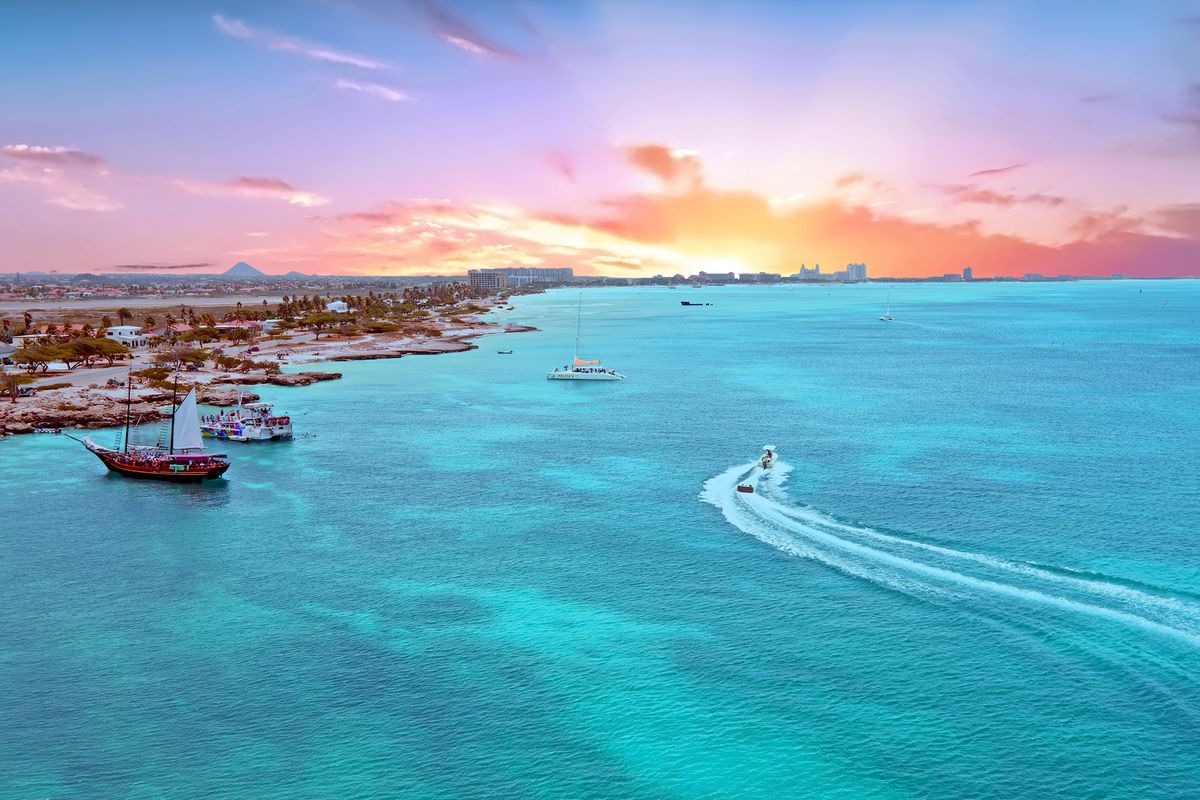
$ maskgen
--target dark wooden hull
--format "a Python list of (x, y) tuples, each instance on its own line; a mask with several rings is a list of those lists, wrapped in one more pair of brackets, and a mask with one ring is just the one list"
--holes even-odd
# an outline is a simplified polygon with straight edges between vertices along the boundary
[(92, 451), (109, 470), (128, 477), (179, 482), (199, 482), (203, 480), (220, 478), (229, 466), (228, 462), (187, 464), (166, 462), (157, 464), (133, 461), (123, 458), (123, 454)]

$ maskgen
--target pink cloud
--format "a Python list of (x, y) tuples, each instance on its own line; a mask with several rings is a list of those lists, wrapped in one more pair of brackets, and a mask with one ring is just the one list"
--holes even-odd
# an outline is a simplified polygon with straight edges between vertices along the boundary
[(970, 173), (967, 177), (971, 178), (980, 177), (987, 177), (1006, 174), (1022, 168), (1028, 166), (1027, 162), (1023, 162), (1002, 167), (985, 169)]
[(640, 169), (657, 177), (666, 184), (690, 188), (703, 184), (703, 171), (698, 155), (693, 151), (667, 147), (655, 144), (644, 144), (625, 147), (625, 155), (629, 162)]
[(985, 188), (967, 185), (954, 184), (940, 187), (956, 203), (989, 205), (1000, 207), (1010, 207), (1020, 204), (1036, 204), (1054, 207), (1067, 203), (1067, 198), (1061, 196), (1040, 192), (1021, 194), (1007, 193)]
[(193, 194), (213, 196), (233, 196), (253, 198), (281, 200), (297, 206), (312, 207), (327, 204), (329, 199), (308, 191), (302, 190), (279, 178), (262, 176), (241, 176), (230, 180), (219, 182), (200, 181), (187, 179), (177, 179), (172, 182), (175, 186)]
[(99, 156), (76, 149), (57, 146), (46, 146), (23, 144), (11, 144), (0, 147), (0, 153), (10, 158), (21, 161), (64, 166), (82, 166), (95, 167), (103, 165), (104, 160)]

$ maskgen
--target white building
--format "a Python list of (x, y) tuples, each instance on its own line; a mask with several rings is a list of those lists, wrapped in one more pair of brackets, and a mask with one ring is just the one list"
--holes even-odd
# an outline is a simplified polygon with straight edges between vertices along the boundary
[(131, 349), (146, 346), (150, 336), (141, 332), (140, 326), (130, 325), (109, 326), (105, 332), (105, 337), (113, 340)]
[(347, 313), (349, 310), (348, 305), (343, 301), (339, 300), (335, 300), (325, 304), (325, 309), (327, 312), (338, 313)]

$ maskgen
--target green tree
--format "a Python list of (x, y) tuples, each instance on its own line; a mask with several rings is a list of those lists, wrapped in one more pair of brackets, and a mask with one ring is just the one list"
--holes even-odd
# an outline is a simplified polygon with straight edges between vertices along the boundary
[(204, 349), (182, 346), (173, 347), (155, 354), (152, 360), (156, 366), (177, 370), (186, 364), (194, 364), (201, 367), (209, 355)]
[(125, 320), (130, 319), (132, 315), (129, 309), (122, 307), (117, 310), (117, 315), (121, 325), (125, 325)]
[(43, 373), (47, 372), (50, 363), (60, 359), (62, 355), (59, 345), (51, 343), (38, 343), (24, 345), (14, 353), (14, 362), (24, 367), (28, 372), (33, 373), (40, 369)]
[(317, 333), (317, 337), (319, 340), (320, 331), (325, 328), (341, 323), (345, 319), (339, 314), (328, 312), (317, 312), (304, 317), (301, 321), (301, 325), (313, 328)]

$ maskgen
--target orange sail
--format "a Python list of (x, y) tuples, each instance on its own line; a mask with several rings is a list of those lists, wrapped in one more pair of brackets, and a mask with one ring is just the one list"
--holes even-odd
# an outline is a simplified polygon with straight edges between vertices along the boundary
[(601, 363), (599, 359), (595, 360), (589, 360), (581, 359), (576, 356), (574, 359), (574, 363), (576, 366), (585, 365), (592, 365)]

